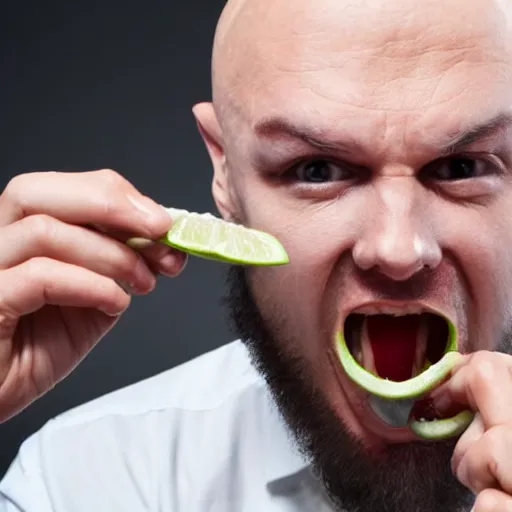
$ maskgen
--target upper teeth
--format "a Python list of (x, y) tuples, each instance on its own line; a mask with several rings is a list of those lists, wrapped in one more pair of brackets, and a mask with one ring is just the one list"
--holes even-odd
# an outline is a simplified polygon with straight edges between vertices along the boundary
[(416, 348), (415, 357), (412, 370), (412, 375), (413, 377), (417, 375), (422, 371), (424, 366), (427, 347), (428, 333), (428, 325), (425, 318), (421, 318), (420, 325), (418, 335), (416, 343)]
[(379, 306), (375, 305), (371, 306), (370, 305), (366, 306), (363, 306), (351, 312), (354, 313), (368, 315), (377, 315), (382, 314), (396, 316), (401, 316), (419, 314), (427, 312), (425, 309), (418, 306), (413, 305), (399, 306), (401, 307), (395, 306), (383, 305)]
[(360, 359), (359, 362), (369, 371), (376, 374), (375, 362), (374, 357), (372, 346), (368, 334), (367, 319), (364, 319), (362, 327), (361, 334), (359, 340), (359, 352), (358, 354)]
[[(354, 335), (353, 354), (357, 361), (367, 370), (376, 374), (376, 370), (372, 344), (371, 344), (368, 333), (368, 319), (364, 318), (361, 329), (355, 330)], [(428, 324), (425, 318), (421, 318), (416, 341), (415, 355), (411, 372), (411, 378), (417, 375), (423, 370), (427, 346), (428, 332)]]

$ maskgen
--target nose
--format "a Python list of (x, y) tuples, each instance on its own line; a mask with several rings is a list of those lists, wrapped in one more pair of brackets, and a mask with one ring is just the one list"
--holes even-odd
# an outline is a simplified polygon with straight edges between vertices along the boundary
[(364, 270), (373, 269), (396, 281), (405, 281), (427, 267), (432, 269), (438, 266), (442, 258), (442, 251), (437, 241), (427, 209), (418, 189), (422, 185), (413, 177), (387, 177), (373, 189), (375, 193), (364, 219), (364, 226), (353, 248), (353, 258), (357, 266)]

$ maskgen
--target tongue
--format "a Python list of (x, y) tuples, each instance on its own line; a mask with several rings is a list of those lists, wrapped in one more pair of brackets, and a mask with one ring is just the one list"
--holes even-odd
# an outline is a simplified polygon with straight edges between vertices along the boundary
[(366, 327), (374, 358), (375, 369), (379, 376), (394, 381), (403, 381), (411, 378), (420, 324), (420, 315), (415, 315), (396, 317), (388, 315), (372, 315), (366, 317)]

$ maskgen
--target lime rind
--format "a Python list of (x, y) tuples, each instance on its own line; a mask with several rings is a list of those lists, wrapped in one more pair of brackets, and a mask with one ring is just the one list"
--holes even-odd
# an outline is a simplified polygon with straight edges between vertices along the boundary
[(339, 359), (347, 375), (356, 383), (367, 391), (382, 398), (391, 399), (396, 399), (415, 398), (422, 395), (444, 380), (448, 375), (459, 357), (458, 353), (450, 350), (436, 363), (417, 376), (408, 380), (397, 382), (381, 378), (368, 371), (358, 363), (350, 352), (343, 335), (340, 331), (337, 336), (337, 342), (336, 347)]
[(183, 210), (168, 208), (168, 212), (174, 220), (173, 226), (169, 231), (160, 241), (165, 244), (197, 257), (233, 264), (246, 265), (271, 266), (283, 265), (289, 263), (289, 258), (282, 244), (273, 236), (268, 233), (226, 221), (210, 214), (200, 214)]
[[(457, 332), (453, 323), (446, 319), (449, 327), (448, 342), (443, 357), (434, 364), (428, 363), (422, 373), (408, 380), (398, 382), (378, 377), (361, 366), (353, 356), (348, 347), (342, 331), (338, 332), (336, 336), (336, 350), (342, 366), (349, 378), (372, 395), (389, 400), (396, 400), (398, 405), (405, 400), (419, 398), (434, 388), (447, 378), (461, 356), (458, 351)], [(456, 436), (463, 432), (470, 424), (475, 415), (470, 411), (463, 411), (453, 417), (444, 419), (425, 421), (410, 419), (409, 424), (410, 428), (420, 437), (428, 440), (443, 439)]]
[(461, 434), (469, 427), (475, 415), (470, 411), (466, 410), (459, 413), (451, 418), (435, 420), (436, 421), (425, 421), (411, 420), (409, 426), (414, 433), (423, 439), (432, 440), (440, 440), (450, 438)]

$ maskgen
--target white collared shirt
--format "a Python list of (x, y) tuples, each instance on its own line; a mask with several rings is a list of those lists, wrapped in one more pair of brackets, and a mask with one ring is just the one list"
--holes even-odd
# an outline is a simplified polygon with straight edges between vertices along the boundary
[(171, 370), (100, 398), (66, 413), (51, 421), (23, 444), (18, 455), (0, 485), (0, 512), (265, 512), (332, 511), (318, 483), (312, 478), (307, 465), (295, 449), (269, 395), (263, 380), (252, 366), (242, 342), (235, 341)]

